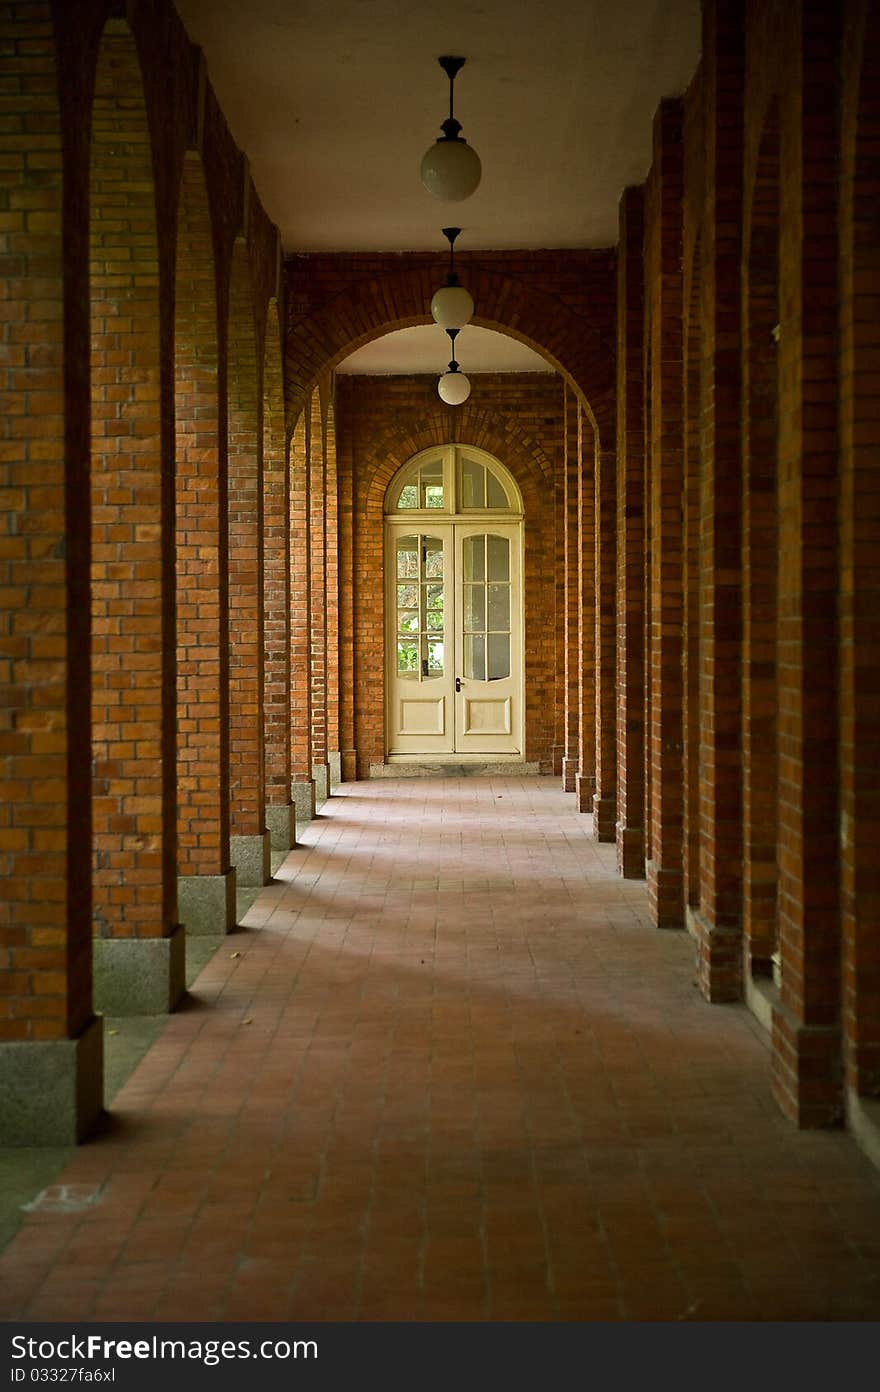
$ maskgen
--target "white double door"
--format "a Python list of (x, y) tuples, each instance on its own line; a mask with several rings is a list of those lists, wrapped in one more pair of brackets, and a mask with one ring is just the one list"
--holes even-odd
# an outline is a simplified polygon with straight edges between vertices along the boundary
[(386, 560), (388, 590), (386, 603), (388, 754), (432, 755), (515, 754), (522, 751), (522, 658), (521, 525), (514, 523), (437, 522), (421, 518), (388, 524)]

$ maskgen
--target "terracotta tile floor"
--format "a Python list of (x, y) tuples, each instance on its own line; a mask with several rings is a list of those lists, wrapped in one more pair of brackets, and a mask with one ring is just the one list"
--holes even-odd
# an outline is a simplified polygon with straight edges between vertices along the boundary
[(800, 1134), (781, 1118), (769, 1096), (767, 1043), (744, 1007), (708, 1007), (694, 988), (690, 939), (648, 927), (644, 884), (616, 879), (613, 847), (598, 846), (554, 778), (373, 781), (339, 788), (246, 916), (244, 930), (226, 940), (117, 1098), (107, 1135), (78, 1149), (60, 1182), (101, 1187), (98, 1201), (76, 1213), (33, 1212), (0, 1259), (0, 1313), (6, 1319), (631, 1320), (845, 1320), (880, 1318), (880, 1177), (845, 1134)]

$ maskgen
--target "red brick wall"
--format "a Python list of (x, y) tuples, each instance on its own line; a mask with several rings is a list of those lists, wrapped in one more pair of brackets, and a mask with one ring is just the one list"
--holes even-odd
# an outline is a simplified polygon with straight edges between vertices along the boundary
[[(522, 491), (525, 506), (524, 549), (526, 696), (526, 760), (539, 762), (546, 772), (552, 771), (557, 626), (554, 563), (556, 550), (554, 481), (562, 459), (563, 395), (559, 380), (551, 375), (480, 375), (472, 378), (472, 395), (462, 408), (449, 409), (437, 397), (435, 377), (362, 378), (343, 375), (337, 379), (337, 428), (340, 452), (351, 458), (353, 475), (354, 561), (341, 564), (342, 576), (353, 575), (352, 595), (342, 594), (343, 612), (351, 605), (352, 623), (351, 657), (343, 646), (342, 689), (353, 692), (353, 718), (357, 776), (368, 776), (370, 763), (383, 761), (385, 753), (384, 691), (383, 512), (385, 490), (395, 471), (422, 449), (454, 440), (488, 450), (510, 470)], [(343, 552), (350, 532), (343, 528), (340, 539)]]

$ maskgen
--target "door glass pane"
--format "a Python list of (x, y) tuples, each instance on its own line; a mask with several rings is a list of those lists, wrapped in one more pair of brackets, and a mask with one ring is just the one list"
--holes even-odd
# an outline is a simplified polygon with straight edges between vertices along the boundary
[(510, 579), (509, 558), (509, 540), (503, 536), (489, 535), (487, 539), (488, 555), (488, 580), (493, 581), (506, 581)]
[(485, 658), (485, 637), (481, 634), (465, 635), (464, 642), (464, 676), (469, 679), (484, 681), (486, 677)]
[(442, 464), (439, 460), (423, 466), (420, 470), (420, 476), (421, 506), (427, 508), (443, 508)]
[(399, 579), (416, 579), (418, 575), (418, 537), (408, 536), (399, 539), (397, 543), (397, 575)]
[(417, 674), (418, 666), (418, 642), (398, 640), (397, 649), (397, 672), (402, 675)]
[(419, 599), (419, 591), (417, 585), (399, 584), (397, 588), (397, 601), (398, 609), (410, 609), (418, 607)]
[(444, 668), (444, 642), (431, 639), (427, 641), (427, 657), (429, 674), (433, 676), (438, 676), (443, 674)]
[(425, 578), (430, 579), (438, 579), (443, 577), (443, 559), (442, 540), (432, 537), (423, 538), (424, 545), (425, 565)]
[(488, 629), (494, 631), (508, 631), (510, 627), (510, 585), (491, 584), (488, 587)]
[(506, 508), (510, 506), (506, 491), (501, 483), (490, 471), (486, 469), (487, 497), (486, 505), (490, 508)]
[(426, 609), (442, 612), (443, 606), (443, 586), (439, 584), (429, 584), (424, 585)]
[(471, 508), (480, 508), (485, 505), (484, 494), (484, 481), (485, 471), (483, 467), (475, 461), (465, 458), (462, 462), (462, 488), (461, 507), (466, 509)]
[(498, 680), (508, 677), (510, 673), (510, 637), (508, 633), (493, 633), (488, 635), (488, 680)]
[(465, 584), (464, 590), (463, 626), (466, 633), (485, 630), (485, 590), (483, 585)]
[(464, 538), (462, 550), (463, 581), (476, 581), (485, 579), (485, 536), (471, 536)]
[(402, 634), (417, 634), (419, 631), (419, 618), (418, 611), (413, 611), (401, 610), (398, 614), (398, 631)]

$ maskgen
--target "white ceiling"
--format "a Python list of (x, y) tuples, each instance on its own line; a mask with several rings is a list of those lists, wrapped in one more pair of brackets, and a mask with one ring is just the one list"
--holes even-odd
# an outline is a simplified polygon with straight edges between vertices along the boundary
[[(433, 325), (407, 328), (387, 334), (353, 353), (336, 368), (337, 373), (360, 375), (392, 374), (402, 372), (439, 374), (445, 370), (451, 356), (451, 341), (440, 327)], [(505, 335), (469, 324), (460, 333), (456, 341), (455, 355), (463, 371), (470, 375), (481, 372), (554, 372), (552, 366), (531, 348)]]
[[(285, 251), (445, 251), (442, 226), (463, 227), (460, 250), (601, 247), (615, 243), (621, 189), (644, 178), (650, 165), (653, 115), (661, 98), (683, 92), (699, 60), (700, 0), (360, 0), (174, 0), (190, 36), (205, 52), (210, 78), (237, 142), (247, 154), (261, 200), (280, 230)], [(471, 198), (459, 204), (439, 203), (420, 186), (419, 163), (448, 112), (448, 81), (436, 59), (447, 52), (467, 58), (455, 84), (455, 114), (484, 165), (481, 185)]]

